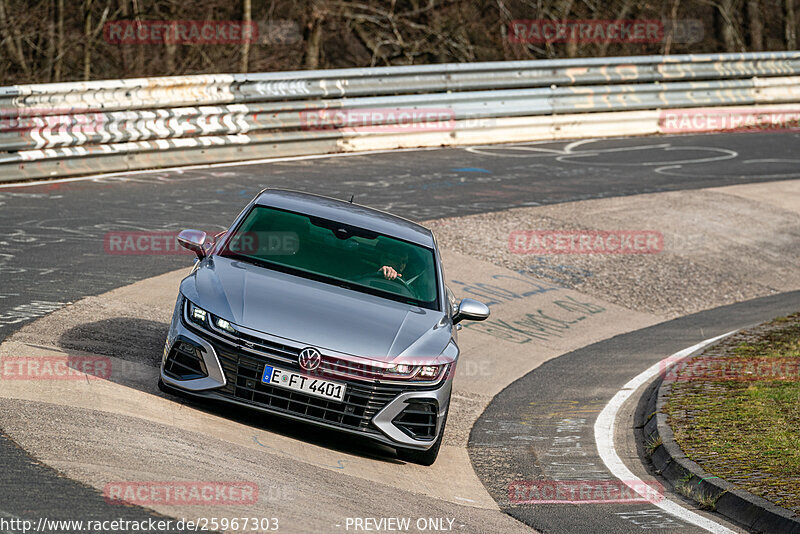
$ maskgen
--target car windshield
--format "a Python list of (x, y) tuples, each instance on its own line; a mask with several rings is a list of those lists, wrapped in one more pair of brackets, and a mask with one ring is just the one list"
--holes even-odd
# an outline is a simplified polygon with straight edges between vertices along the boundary
[[(438, 310), (438, 289), (434, 252), (429, 248), (364, 229), (325, 219), (263, 206), (254, 206), (227, 241), (220, 255), (245, 261), (276, 270), (430, 309)], [(392, 270), (399, 275), (394, 279), (388, 279), (383, 272)]]

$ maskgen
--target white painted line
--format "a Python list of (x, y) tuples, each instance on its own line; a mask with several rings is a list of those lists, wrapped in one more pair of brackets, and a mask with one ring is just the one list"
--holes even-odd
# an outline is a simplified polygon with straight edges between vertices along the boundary
[(237, 166), (242, 166), (262, 164), (339, 157), (379, 154), (383, 153), (438, 150), (456, 147), (440, 147), (427, 147), (350, 152), (341, 152), (326, 154), (318, 154), (298, 156), (291, 156), (250, 160), (184, 166), (162, 167), (150, 169), (130, 171), (119, 171), (110, 173), (58, 179), (47, 179), (17, 183), (4, 184), (0, 182), (0, 189), (46, 185), (79, 181), (96, 180), (112, 177), (125, 176), (131, 176), (143, 174), (151, 174), (163, 172), (182, 172), (188, 170), (197, 170)]
[(573, 153), (574, 149), (585, 144), (595, 143), (599, 139), (586, 139), (574, 141), (568, 144), (564, 148), (564, 152), (569, 153)]
[(612, 474), (654, 505), (668, 513), (710, 532), (722, 534), (735, 534), (733, 531), (707, 518), (685, 508), (675, 501), (669, 500), (654, 488), (645, 489), (644, 482), (633, 474), (621, 460), (614, 447), (614, 432), (617, 413), (626, 400), (640, 387), (669, 366), (673, 365), (700, 349), (735, 332), (728, 333), (706, 340), (676, 353), (652, 366), (625, 384), (607, 404), (599, 415), (594, 427), (595, 439), (599, 455)]

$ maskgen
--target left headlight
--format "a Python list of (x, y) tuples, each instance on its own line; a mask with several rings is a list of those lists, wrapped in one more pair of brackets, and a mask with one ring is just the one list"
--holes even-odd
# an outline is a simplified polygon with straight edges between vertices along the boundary
[(214, 317), (214, 325), (219, 328), (227, 332), (232, 334), (236, 334), (237, 330), (231, 325), (231, 323), (226, 320), (216, 317)]
[(447, 369), (448, 365), (421, 365), (399, 364), (395, 364), (383, 370), (384, 375), (388, 378), (395, 378), (412, 380), (417, 381), (431, 381), (435, 380), (441, 376), (443, 371)]
[(432, 380), (438, 377), (440, 373), (441, 368), (446, 367), (439, 365), (435, 365), (431, 366), (422, 366), (417, 376), (418, 379)]

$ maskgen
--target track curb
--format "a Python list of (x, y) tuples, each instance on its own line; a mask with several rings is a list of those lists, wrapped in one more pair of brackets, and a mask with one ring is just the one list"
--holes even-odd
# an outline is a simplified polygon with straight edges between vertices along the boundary
[[(676, 492), (698, 503), (701, 507), (711, 501), (715, 512), (744, 526), (749, 530), (755, 532), (772, 532), (786, 534), (800, 534), (800, 516), (765, 499), (740, 489), (731, 483), (703, 470), (701, 466), (687, 457), (680, 448), (668, 423), (664, 408), (671, 389), (671, 384), (663, 382), (663, 377), (659, 377), (652, 390), (644, 416), (647, 420), (643, 427), (644, 443), (661, 443), (648, 454), (650, 461), (658, 474), (664, 478)], [(689, 355), (686, 360), (696, 357), (715, 345), (714, 343)]]

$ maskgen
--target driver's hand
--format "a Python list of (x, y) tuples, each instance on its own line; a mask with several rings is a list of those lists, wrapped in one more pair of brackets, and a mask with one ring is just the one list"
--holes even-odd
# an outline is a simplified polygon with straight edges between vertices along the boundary
[(382, 266), (379, 270), (387, 280), (392, 280), (398, 277), (402, 277), (402, 274), (397, 272), (395, 269), (390, 266)]

